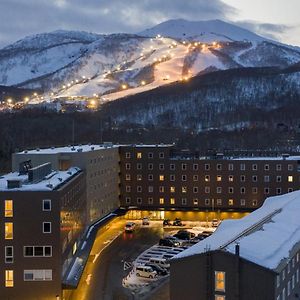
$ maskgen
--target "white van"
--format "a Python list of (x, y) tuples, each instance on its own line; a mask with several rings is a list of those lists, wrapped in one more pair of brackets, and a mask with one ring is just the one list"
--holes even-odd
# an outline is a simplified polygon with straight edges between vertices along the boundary
[(156, 277), (157, 276), (157, 272), (156, 271), (151, 268), (153, 267), (147, 266), (137, 266), (136, 269), (136, 276), (141, 277), (151, 278), (151, 279)]
[(149, 263), (151, 263), (159, 266), (163, 268), (170, 268), (170, 264), (167, 259), (163, 258), (158, 258), (152, 257), (149, 261)]

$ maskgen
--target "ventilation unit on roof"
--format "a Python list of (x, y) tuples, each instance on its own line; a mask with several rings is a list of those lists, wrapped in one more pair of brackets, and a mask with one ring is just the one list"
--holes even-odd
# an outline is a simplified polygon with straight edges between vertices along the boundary
[(76, 150), (74, 146), (72, 148), (71, 146), (71, 151), (75, 151)]
[(36, 151), (39, 152), (40, 150), (40, 148), (36, 148)]
[(287, 153), (283, 153), (282, 156), (283, 159), (289, 158), (290, 155)]
[(7, 187), (8, 189), (21, 188), (22, 186), (22, 180), (18, 179), (11, 179), (7, 180)]
[(92, 146), (91, 149), (92, 150), (94, 150), (96, 148)]
[(32, 168), (31, 160), (26, 160), (28, 161), (24, 161), (20, 163), (19, 164), (19, 175), (24, 175), (28, 173), (28, 170)]
[(49, 162), (42, 165), (32, 168), (28, 170), (28, 178), (29, 182), (37, 182), (42, 181), (45, 177), (46, 176), (52, 172), (52, 166), (50, 162)]
[(82, 152), (84, 150), (82, 148), (78, 148), (77, 151), (78, 152)]
[(53, 150), (56, 148), (53, 146), (50, 148)]

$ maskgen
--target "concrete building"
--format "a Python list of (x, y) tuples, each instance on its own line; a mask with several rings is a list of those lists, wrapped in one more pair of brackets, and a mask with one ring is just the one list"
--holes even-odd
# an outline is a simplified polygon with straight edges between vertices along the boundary
[(300, 265), (300, 224), (299, 220), (300, 210), (300, 191), (267, 199), (261, 208), (240, 220), (225, 220), (213, 235), (179, 254), (171, 262), (170, 289), (170, 300), (180, 300), (185, 299), (194, 300), (198, 299), (209, 300), (285, 300), (298, 299), (300, 294), (300, 283), (299, 279)]
[(219, 212), (232, 211), (249, 212), (259, 208), (267, 197), (284, 194), (299, 189), (300, 177), (300, 157), (287, 155), (275, 156), (263, 156), (259, 157), (234, 156), (217, 155), (204, 157), (197, 154), (184, 151), (177, 153), (172, 145), (136, 145), (120, 147), (121, 175), (121, 195), (120, 202), (122, 207), (144, 210), (161, 211), (210, 211)]
[(30, 300), (41, 299), (45, 300), (62, 299), (62, 278), (67, 270), (86, 227), (86, 181), (84, 173), (78, 168), (74, 167), (64, 171), (52, 171), (51, 164), (46, 164), (32, 168), (28, 165), (21, 167), (20, 171), (1, 176), (0, 181), (0, 234), (1, 238), (0, 259), (0, 298), (4, 300)]
[(111, 144), (105, 144), (103, 145), (84, 145), (74, 146), (43, 149), (28, 150), (13, 154), (12, 159), (12, 170), (15, 171), (19, 170), (19, 164), (25, 161), (31, 160), (32, 166), (36, 166), (50, 161), (54, 170), (65, 170), (73, 166), (79, 167), (85, 172), (86, 178), (87, 204), (88, 223), (92, 223), (119, 207), (119, 147)]

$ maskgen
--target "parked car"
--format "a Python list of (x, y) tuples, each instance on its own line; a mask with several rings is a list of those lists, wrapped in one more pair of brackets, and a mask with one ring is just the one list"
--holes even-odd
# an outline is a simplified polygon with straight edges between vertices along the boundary
[(150, 223), (150, 222), (148, 217), (144, 217), (142, 220), (142, 225), (149, 225)]
[(150, 263), (157, 265), (163, 268), (169, 269), (170, 268), (170, 264), (168, 260), (163, 258), (156, 258), (154, 257), (150, 259), (149, 262)]
[(173, 226), (183, 226), (183, 224), (181, 220), (182, 219), (176, 218), (173, 222)]
[(160, 239), (159, 244), (161, 246), (176, 247), (180, 246), (180, 243), (176, 240), (165, 238), (164, 239)]
[(195, 237), (195, 234), (191, 232), (184, 230), (180, 230), (173, 236), (175, 237), (182, 240), (189, 240)]
[(136, 224), (133, 222), (128, 222), (126, 223), (124, 228), (125, 232), (133, 232), (135, 229)]
[(212, 227), (218, 227), (220, 223), (221, 222), (217, 219), (213, 219), (212, 222)]
[(168, 273), (166, 269), (159, 266), (155, 264), (151, 263), (146, 263), (145, 266), (153, 267), (151, 268), (156, 271), (158, 275), (164, 276), (169, 274)]
[(155, 278), (157, 275), (157, 273), (152, 267), (148, 266), (137, 266), (136, 269), (136, 276), (141, 277), (151, 278)]
[(171, 224), (170, 220), (168, 219), (164, 219), (163, 222), (163, 226), (170, 226)]

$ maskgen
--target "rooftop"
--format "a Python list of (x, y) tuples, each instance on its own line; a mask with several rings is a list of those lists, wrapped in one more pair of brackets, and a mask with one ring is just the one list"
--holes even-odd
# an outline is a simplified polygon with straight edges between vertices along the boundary
[(235, 244), (240, 244), (240, 257), (269, 269), (278, 270), (282, 261), (290, 257), (290, 253), (296, 246), (300, 244), (300, 221), (299, 217), (300, 211), (300, 191), (287, 194), (268, 198), (262, 207), (245, 217), (239, 220), (224, 220), (213, 235), (177, 255), (174, 259), (178, 259), (207, 252), (207, 251), (220, 250), (235, 254)]
[(105, 149), (112, 148), (117, 148), (120, 146), (118, 145), (114, 145), (110, 143), (106, 143), (108, 144), (98, 144), (100, 145), (94, 144), (79, 145), (60, 147), (42, 148), (38, 148), (30, 150), (25, 150), (17, 153), (20, 154), (48, 154), (67, 153), (88, 152), (92, 151)]
[[(54, 171), (49, 174), (39, 182), (29, 182), (27, 174), (23, 175), (19, 175), (19, 172), (10, 173), (2, 176), (0, 176), (0, 191), (49, 191), (57, 189), (60, 185), (67, 181), (75, 175), (82, 171), (78, 167), (73, 167), (66, 171)], [(21, 181), (20, 187), (12, 188), (8, 188), (7, 183), (8, 179), (10, 181)]]

